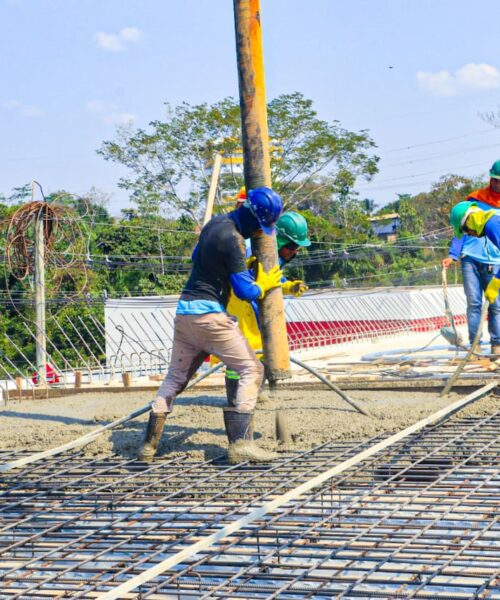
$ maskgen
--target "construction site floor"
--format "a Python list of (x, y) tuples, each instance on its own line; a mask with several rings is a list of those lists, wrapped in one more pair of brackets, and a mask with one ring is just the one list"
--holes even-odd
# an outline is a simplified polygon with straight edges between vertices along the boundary
[[(449, 418), (390, 441), (383, 435), (358, 443), (345, 441), (322, 444), (309, 451), (281, 454), (281, 459), (267, 465), (229, 465), (223, 461), (189, 461), (169, 455), (149, 464), (118, 457), (92, 458), (70, 452), (5, 474), (0, 480), (0, 598), (107, 598), (147, 598), (151, 600), (208, 598), (258, 600), (282, 600), (378, 598), (463, 599), (500, 599), (498, 542), (500, 533), (499, 508), (500, 479), (498, 465), (500, 413), (476, 416), (493, 408), (491, 404), (476, 403)], [(3, 464), (21, 453), (2, 450), (0, 460)]]
[[(460, 396), (453, 393), (443, 400), (434, 392), (413, 390), (401, 391), (374, 390), (349, 392), (350, 396), (373, 416), (367, 417), (359, 414), (333, 392), (325, 389), (307, 390), (288, 390), (284, 386), (276, 397), (259, 405), (255, 418), (256, 439), (266, 448), (300, 451), (308, 449), (330, 440), (363, 440), (382, 433), (401, 429), (455, 401)], [(151, 401), (152, 392), (122, 393), (88, 393), (60, 398), (14, 401), (8, 402), (0, 412), (0, 448), (35, 451), (54, 447), (70, 441), (131, 412)], [(222, 409), (226, 403), (222, 388), (209, 393), (190, 391), (178, 397), (173, 413), (168, 417), (159, 455), (186, 453), (186, 458), (198, 460), (214, 458), (224, 453), (227, 443), (224, 431)], [(84, 449), (84, 455), (89, 457), (115, 454), (127, 458), (135, 457), (144, 435), (147, 414), (119, 428), (105, 433)], [(275, 414), (278, 409), (285, 415), (293, 438), (293, 448), (280, 448), (275, 439)], [(492, 397), (477, 402), (468, 410), (476, 415), (491, 414), (500, 409), (500, 398)]]

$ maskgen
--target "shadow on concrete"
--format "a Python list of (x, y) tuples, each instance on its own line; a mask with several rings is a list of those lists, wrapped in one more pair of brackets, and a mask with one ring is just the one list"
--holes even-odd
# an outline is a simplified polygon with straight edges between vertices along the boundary
[[(172, 453), (200, 451), (207, 460), (223, 455), (226, 450), (226, 441), (224, 429), (199, 428), (179, 426), (174, 424), (168, 425), (168, 418), (158, 450), (157, 457), (164, 457)], [(137, 423), (132, 421), (111, 433), (111, 440), (113, 447), (113, 453), (132, 459), (137, 458), (141, 446), (143, 442), (146, 430), (146, 423)], [(190, 435), (204, 433), (221, 436), (221, 445), (211, 443), (195, 442), (189, 441)]]

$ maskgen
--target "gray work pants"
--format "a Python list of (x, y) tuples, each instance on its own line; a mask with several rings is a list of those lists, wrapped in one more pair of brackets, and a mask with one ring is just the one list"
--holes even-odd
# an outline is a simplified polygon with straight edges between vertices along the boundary
[(191, 378), (208, 355), (212, 354), (218, 357), (229, 368), (237, 372), (240, 378), (235, 405), (236, 409), (243, 412), (252, 411), (255, 407), (259, 390), (263, 379), (263, 367), (240, 330), (237, 321), (226, 313), (209, 313), (201, 315), (176, 315), (174, 323), (174, 338), (169, 369), (152, 405), (152, 411), (158, 414), (172, 411), (175, 397), (184, 389)]

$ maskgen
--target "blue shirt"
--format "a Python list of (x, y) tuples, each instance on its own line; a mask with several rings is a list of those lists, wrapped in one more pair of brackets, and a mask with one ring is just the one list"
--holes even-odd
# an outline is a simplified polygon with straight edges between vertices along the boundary
[(473, 201), (477, 206), (483, 210), (487, 211), (494, 210), (496, 214), (494, 217), (490, 218), (485, 227), (485, 236), (480, 238), (464, 235), (460, 238), (454, 237), (450, 244), (448, 256), (454, 260), (458, 260), (461, 256), (468, 256), (479, 262), (489, 264), (500, 266), (500, 247), (493, 243), (486, 232), (486, 228), (491, 221), (498, 218), (496, 215), (500, 215), (500, 209), (496, 209), (490, 205), (477, 201)]

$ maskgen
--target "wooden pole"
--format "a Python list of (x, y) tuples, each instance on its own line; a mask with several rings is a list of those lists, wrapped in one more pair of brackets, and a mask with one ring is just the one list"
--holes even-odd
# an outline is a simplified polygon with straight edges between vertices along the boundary
[(131, 374), (127, 372), (123, 373), (122, 374), (122, 378), (123, 384), (125, 388), (129, 388), (131, 384)]
[(82, 386), (82, 372), (80, 371), (76, 371), (75, 374), (75, 380), (74, 385), (75, 389), (80, 389)]
[(213, 207), (220, 174), (222, 159), (221, 154), (217, 152), (214, 156), (212, 174), (205, 212), (203, 223), (203, 227), (211, 219), (213, 212)]
[[(245, 183), (247, 191), (262, 186), (272, 187), (271, 180), (263, 53), (260, 4), (259, 0), (234, 0), (235, 27), (243, 146)], [(259, 318), (265, 359), (270, 386), (274, 387), (278, 380), (290, 377), (290, 365), (283, 297), (281, 287), (267, 293), (264, 299), (259, 302)], [(261, 232), (252, 237), (252, 251), (266, 271), (279, 263), (275, 236), (267, 236)]]

